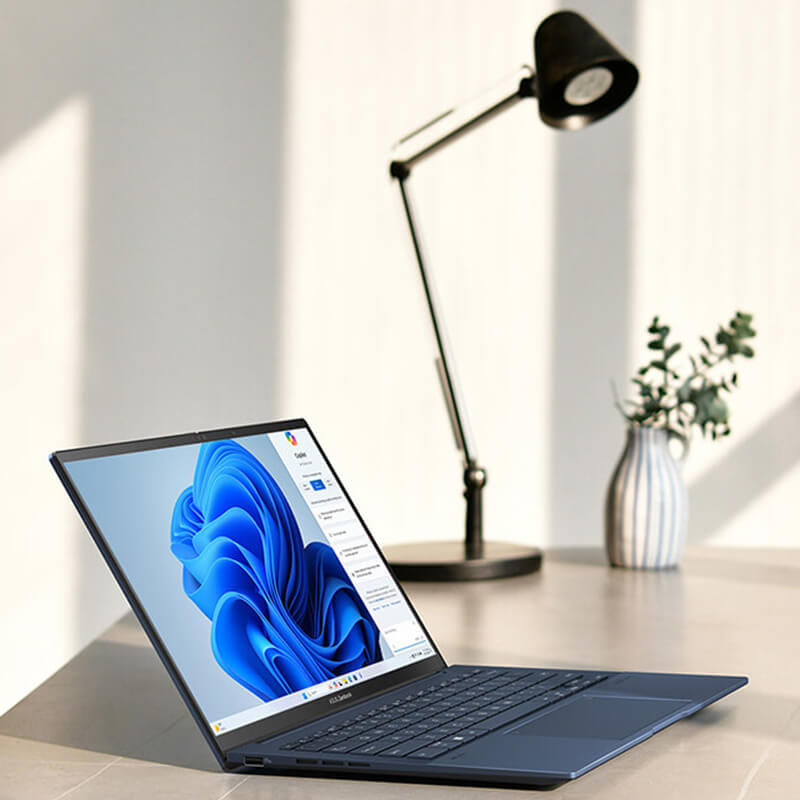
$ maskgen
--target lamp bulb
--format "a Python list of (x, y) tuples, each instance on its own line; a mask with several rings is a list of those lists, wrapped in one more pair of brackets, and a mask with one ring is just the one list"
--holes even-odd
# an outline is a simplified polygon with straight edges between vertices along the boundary
[(597, 66), (583, 71), (571, 79), (567, 85), (564, 95), (566, 102), (574, 106), (582, 106), (590, 104), (604, 95), (611, 86), (614, 80), (613, 73), (605, 67)]

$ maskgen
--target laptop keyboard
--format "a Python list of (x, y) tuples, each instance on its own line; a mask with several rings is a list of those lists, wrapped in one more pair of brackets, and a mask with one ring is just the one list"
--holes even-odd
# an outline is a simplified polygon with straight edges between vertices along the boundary
[(528, 671), (475, 668), (442, 680), (404, 697), (312, 731), (306, 735), (282, 745), (281, 749), (317, 753), (368, 755), (429, 760), (457, 748), (507, 724), (566, 698), (607, 678), (604, 674), (535, 670)]

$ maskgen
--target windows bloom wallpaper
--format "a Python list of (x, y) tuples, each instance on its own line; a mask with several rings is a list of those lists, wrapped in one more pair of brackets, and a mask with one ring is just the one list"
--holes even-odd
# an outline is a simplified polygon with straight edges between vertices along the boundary
[(175, 503), (171, 526), (171, 551), (183, 565), (183, 591), (211, 622), (211, 650), (220, 667), (238, 683), (266, 702), (381, 660), (378, 629), (330, 546), (316, 540), (306, 545), (294, 515), (280, 487), (259, 460), (238, 443), (226, 440), (203, 444), (198, 454), (193, 483), (182, 492)]

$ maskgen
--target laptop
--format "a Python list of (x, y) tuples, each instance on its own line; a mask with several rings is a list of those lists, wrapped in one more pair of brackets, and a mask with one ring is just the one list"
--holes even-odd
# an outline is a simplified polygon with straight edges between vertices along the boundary
[(747, 683), (746, 677), (618, 672), (591, 669), (523, 668), (447, 664), (389, 566), (305, 419), (294, 420), (54, 452), (50, 461), (223, 770), (540, 787), (551, 786), (577, 777)]

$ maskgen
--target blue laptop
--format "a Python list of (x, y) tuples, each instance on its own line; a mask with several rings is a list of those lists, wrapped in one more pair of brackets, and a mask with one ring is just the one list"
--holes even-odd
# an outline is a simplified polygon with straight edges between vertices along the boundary
[(447, 664), (392, 572), (304, 419), (56, 452), (50, 461), (223, 769), (538, 787), (550, 786), (579, 776), (747, 683), (744, 677), (567, 670), (552, 667), (518, 668)]

